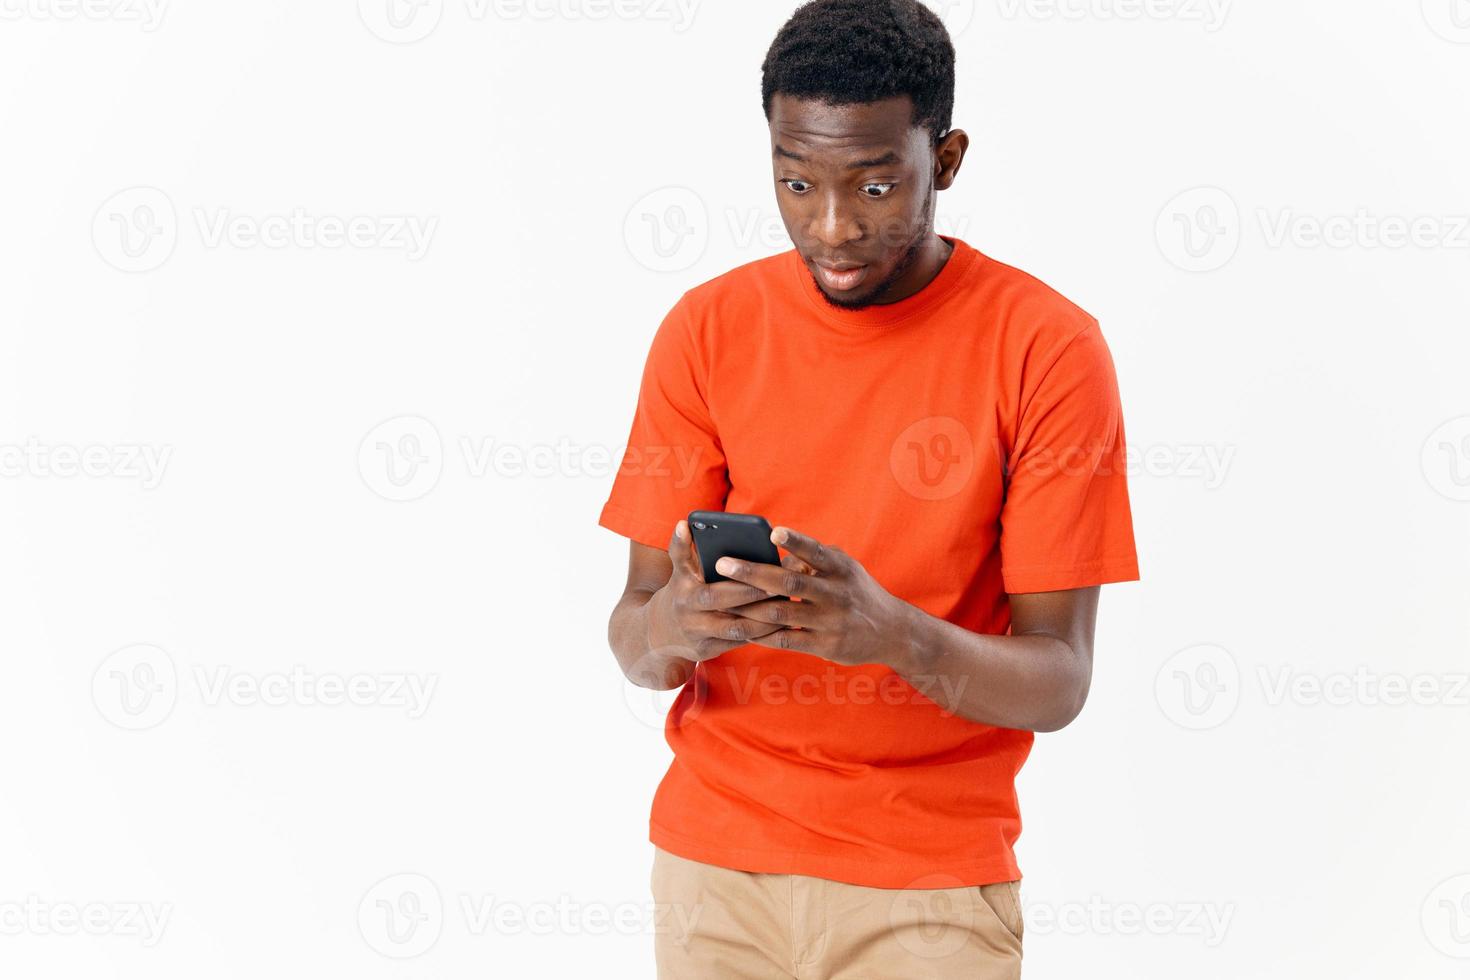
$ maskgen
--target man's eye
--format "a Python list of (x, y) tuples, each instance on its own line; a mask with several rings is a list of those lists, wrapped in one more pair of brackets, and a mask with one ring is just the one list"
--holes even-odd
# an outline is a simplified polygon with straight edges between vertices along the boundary
[(871, 183), (863, 186), (861, 190), (865, 195), (876, 198), (885, 196), (897, 185), (893, 183)]
[(798, 194), (803, 193), (811, 187), (807, 182), (796, 179), (783, 179), (782, 181), (789, 189)]

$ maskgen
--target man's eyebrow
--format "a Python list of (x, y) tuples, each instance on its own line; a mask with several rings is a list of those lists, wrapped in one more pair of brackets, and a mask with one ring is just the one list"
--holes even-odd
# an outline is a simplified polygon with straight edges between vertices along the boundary
[[(851, 162), (847, 165), (848, 169), (862, 169), (893, 164), (900, 161), (899, 154), (895, 151), (891, 150), (878, 157)], [(800, 162), (807, 162), (807, 158), (789, 150), (777, 143), (774, 148), (774, 155), (794, 160)]]
[(891, 150), (879, 157), (852, 162), (848, 165), (848, 169), (863, 169), (893, 164), (899, 162), (900, 158), (897, 152)]

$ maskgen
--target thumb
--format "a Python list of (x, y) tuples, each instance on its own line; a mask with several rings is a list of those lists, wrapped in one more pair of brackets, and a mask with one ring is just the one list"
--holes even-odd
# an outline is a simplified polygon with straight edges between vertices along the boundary
[(669, 547), (669, 554), (673, 567), (674, 574), (692, 575), (698, 579), (702, 579), (702, 573), (694, 553), (687, 520), (681, 519), (676, 523)]

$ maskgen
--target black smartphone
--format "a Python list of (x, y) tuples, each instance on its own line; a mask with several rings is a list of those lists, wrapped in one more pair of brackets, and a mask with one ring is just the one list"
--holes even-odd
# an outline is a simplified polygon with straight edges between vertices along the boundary
[(756, 515), (709, 511), (693, 511), (688, 516), (688, 524), (706, 584), (725, 580), (729, 578), (717, 572), (715, 566), (719, 558), (727, 556), (753, 562), (780, 565), (781, 560), (777, 546), (770, 540), (772, 529), (764, 517)]

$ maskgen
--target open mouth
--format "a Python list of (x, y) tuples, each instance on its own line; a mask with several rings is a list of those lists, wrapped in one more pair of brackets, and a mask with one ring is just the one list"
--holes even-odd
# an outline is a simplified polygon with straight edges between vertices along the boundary
[(845, 292), (854, 289), (862, 283), (866, 277), (868, 267), (862, 265), (843, 268), (831, 268), (818, 263), (814, 263), (815, 272), (821, 282), (832, 292)]

